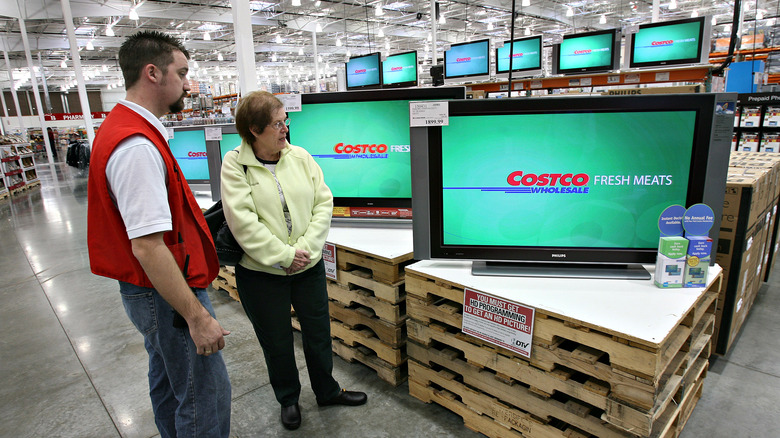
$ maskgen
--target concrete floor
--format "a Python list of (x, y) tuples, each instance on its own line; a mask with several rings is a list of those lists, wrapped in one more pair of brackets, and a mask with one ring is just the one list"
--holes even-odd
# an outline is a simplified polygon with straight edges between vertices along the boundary
[[(0, 263), (3, 269), (0, 290), (0, 374), (9, 378), (0, 388), (0, 437), (158, 437), (152, 416), (146, 377), (147, 358), (141, 337), (124, 314), (116, 282), (90, 274), (86, 249), (86, 177), (77, 170), (58, 162), (53, 171), (47, 164), (40, 169), (42, 187), (0, 202)], [(482, 436), (466, 429), (458, 416), (435, 404), (425, 404), (409, 396), (407, 384), (394, 388), (378, 379), (373, 371), (359, 364), (350, 364), (336, 357), (334, 374), (343, 387), (368, 392), (369, 404), (356, 408), (334, 407), (318, 408), (310, 389), (301, 353), (298, 362), (304, 388), (301, 398), (303, 423), (299, 431), (289, 432), (280, 427), (278, 407), (268, 381), (261, 351), (240, 305), (222, 292), (210, 292), (220, 324), (231, 331), (224, 354), (233, 386), (232, 435), (240, 437), (304, 436), (313, 437), (472, 437)], [(681, 437), (780, 437), (780, 318), (776, 317), (780, 308), (779, 275), (776, 271), (770, 283), (763, 286), (738, 342), (727, 356), (713, 359), (701, 399)], [(297, 348), (300, 354), (300, 338), (296, 335)]]

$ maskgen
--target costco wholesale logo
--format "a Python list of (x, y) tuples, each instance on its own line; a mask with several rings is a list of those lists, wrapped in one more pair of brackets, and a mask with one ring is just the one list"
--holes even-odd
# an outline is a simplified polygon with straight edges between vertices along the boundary
[(654, 41), (650, 44), (653, 46), (662, 46), (673, 45), (675, 41), (671, 40), (667, 40), (665, 41)]
[(353, 73), (358, 74), (362, 74), (367, 72), (367, 70), (365, 69), (358, 69)]
[(574, 53), (575, 55), (584, 54), (588, 54), (592, 52), (592, 50), (591, 49), (587, 49), (585, 50), (575, 50)]
[(512, 57), (515, 58), (523, 57), (524, 54), (522, 53), (515, 53), (517, 54), (513, 54)]
[(349, 144), (342, 142), (338, 142), (333, 148), (333, 154), (313, 154), (312, 156), (316, 158), (349, 159), (386, 159), (390, 156), (388, 152), (395, 153), (410, 153), (410, 145), (388, 145), (383, 143)]
[(387, 152), (388, 146), (384, 144), (362, 144), (352, 145), (341, 143), (335, 144), (334, 151), (338, 154), (364, 154), (368, 153), (373, 154), (382, 154)]
[(398, 67), (394, 67), (389, 70), (394, 72), (396, 71), (400, 71), (403, 70), (403, 67), (399, 66)]
[(507, 183), (511, 186), (518, 187), (517, 192), (520, 193), (589, 193), (589, 187), (585, 187), (589, 183), (590, 178), (587, 174), (581, 173), (576, 174), (570, 173), (544, 173), (540, 174), (528, 173), (521, 171), (513, 171), (507, 177)]
[(471, 61), (471, 57), (467, 57), (463, 58), (456, 58), (456, 62), (467, 62)]
[(207, 157), (207, 153), (205, 152), (195, 152), (191, 151), (186, 155), (190, 158), (205, 158)]

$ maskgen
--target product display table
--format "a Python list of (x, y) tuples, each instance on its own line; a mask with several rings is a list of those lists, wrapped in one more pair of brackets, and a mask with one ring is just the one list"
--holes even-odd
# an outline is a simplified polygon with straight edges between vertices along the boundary
[[(424, 261), (406, 267), (406, 280), (409, 347), (410, 393), (426, 402), (435, 401), (460, 414), (468, 427), (476, 428), (490, 436), (513, 436), (507, 429), (530, 436), (567, 436), (573, 432), (604, 436), (677, 436), (699, 398), (710, 355), (710, 340), (714, 327), (716, 302), (723, 272), (717, 265), (710, 268), (706, 288), (659, 289), (649, 280), (607, 280), (528, 278), (472, 276), (470, 262)], [(530, 360), (461, 332), (464, 288), (473, 289), (536, 309)]]

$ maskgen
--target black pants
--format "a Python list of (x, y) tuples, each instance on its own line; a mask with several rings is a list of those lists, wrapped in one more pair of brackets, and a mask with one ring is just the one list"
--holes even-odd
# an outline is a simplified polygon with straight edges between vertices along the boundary
[(290, 311), (291, 303), (301, 324), (303, 348), (312, 389), (318, 401), (326, 401), (338, 394), (341, 388), (332, 376), (333, 361), (331, 345), (330, 322), (324, 263), (321, 259), (315, 266), (303, 272), (290, 276), (280, 276), (252, 270), (236, 265), (237, 290), (243, 307), (252, 324), (263, 351), (271, 384), (278, 402), (283, 406), (289, 406), (298, 402), (301, 388), (295, 359)]

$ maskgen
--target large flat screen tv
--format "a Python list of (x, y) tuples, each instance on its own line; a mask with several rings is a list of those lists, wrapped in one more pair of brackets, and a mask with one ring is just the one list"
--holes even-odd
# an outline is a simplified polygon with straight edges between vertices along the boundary
[(489, 51), (490, 45), (488, 39), (464, 43), (453, 44), (450, 49), (444, 52), (444, 75), (445, 83), (450, 83), (466, 81), (478, 81), (490, 79), (490, 62)]
[(190, 184), (208, 184), (210, 176), (206, 141), (205, 134), (203, 127), (174, 128), (174, 137), (169, 140), (170, 149), (177, 161), (182, 173)]
[(443, 87), (438, 88), (419, 88), (303, 94), (301, 112), (290, 112), (289, 140), (291, 144), (305, 148), (322, 168), (326, 183), (333, 192), (335, 207), (368, 207), (411, 208), (411, 180), (409, 135), (410, 129), (409, 102), (415, 100), (465, 99), (465, 87)]
[(553, 46), (552, 64), (553, 74), (575, 74), (604, 72), (618, 69), (620, 56), (621, 36), (619, 29), (611, 29), (584, 33), (565, 35), (561, 43)]
[(663, 22), (644, 24), (639, 26), (638, 32), (627, 37), (628, 58), (627, 67), (632, 68), (657, 67), (686, 64), (708, 64), (711, 28), (711, 18), (707, 16)]
[[(558, 99), (491, 99), (449, 102), (449, 126), (412, 129), (414, 253), (416, 258), (459, 259), (482, 261), (475, 268), (507, 267), (496, 262), (519, 262), (507, 266), (525, 268), (535, 275), (550, 276), (567, 275), (564, 268), (585, 269), (589, 276), (602, 276), (600, 268), (618, 266), (619, 275), (648, 274), (644, 269), (624, 269), (626, 265), (654, 263), (659, 241), (658, 217), (670, 205), (708, 204), (714, 209), (716, 221), (710, 235), (717, 242), (725, 188), (733, 115), (717, 113), (716, 105), (736, 100), (736, 94), (681, 95), (585, 97)], [(548, 266), (556, 273), (546, 275)]]
[[(511, 62), (511, 69), (513, 73), (513, 77), (526, 76), (533, 76), (542, 73), (542, 36), (533, 36), (526, 38), (518, 39), (513, 42), (508, 41), (504, 42), (504, 46), (496, 49), (496, 77), (508, 77)], [(510, 49), (512, 56), (510, 60)]]
[(388, 56), (382, 63), (382, 88), (409, 87), (417, 86), (418, 82), (417, 63), (417, 51), (411, 51), (409, 52), (401, 53)]
[(382, 82), (382, 78), (380, 64), (380, 53), (372, 53), (366, 55), (351, 57), (345, 66), (346, 72), (346, 86), (348, 90), (379, 88)]

